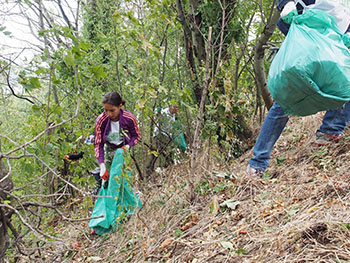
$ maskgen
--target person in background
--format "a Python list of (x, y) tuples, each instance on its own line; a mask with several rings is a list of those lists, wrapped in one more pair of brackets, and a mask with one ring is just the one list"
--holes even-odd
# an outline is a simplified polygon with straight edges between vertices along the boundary
[[(177, 118), (177, 114), (179, 109), (179, 105), (174, 105), (164, 109), (157, 108), (157, 114), (160, 119), (159, 123), (159, 127), (156, 127), (155, 133), (155, 137), (159, 139), (159, 136), (164, 136), (171, 139), (174, 143), (176, 147), (180, 149), (183, 154), (187, 148), (185, 137), (182, 131), (181, 126), (181, 121)], [(162, 145), (158, 145), (158, 150), (160, 147)], [(158, 144), (161, 140), (158, 140)]]
[(94, 143), (95, 151), (95, 155), (99, 164), (99, 172), (95, 176), (100, 190), (103, 180), (108, 181), (109, 176), (108, 171), (110, 168), (116, 149), (123, 148), (125, 152), (137, 144), (140, 139), (140, 135), (137, 121), (133, 114), (121, 108), (126, 103), (117, 92), (113, 91), (106, 94), (105, 95), (102, 102), (104, 108), (104, 112), (97, 117), (95, 125), (95, 139)]
[(159, 106), (157, 109), (156, 116), (160, 119), (155, 128), (154, 135), (155, 136), (159, 136), (159, 134), (161, 134), (165, 136), (171, 137), (173, 133), (173, 127), (172, 127), (176, 121), (176, 115), (179, 109), (179, 106), (175, 105), (174, 106), (170, 106), (166, 108), (162, 109)]
[(157, 121), (154, 122), (155, 126), (153, 136), (154, 141), (156, 145), (150, 150), (158, 152), (158, 155), (152, 154), (150, 155), (150, 159), (147, 166), (147, 173), (150, 174), (152, 173), (154, 169), (155, 163), (161, 154), (164, 157), (165, 167), (174, 162), (175, 154), (174, 148), (179, 148), (183, 154), (186, 151), (187, 147), (184, 135), (181, 129), (181, 123), (177, 118), (177, 114), (179, 110), (179, 105), (172, 105), (163, 109), (161, 107), (157, 107), (156, 112)]
[[(262, 177), (269, 164), (269, 161), (274, 145), (280, 136), (288, 121), (289, 117), (275, 101), (265, 119), (254, 147), (253, 152), (253, 156), (249, 161), (247, 168), (247, 172), (250, 176), (257, 177)], [(334, 142), (338, 142), (343, 136), (343, 131), (347, 125), (350, 119), (350, 103), (348, 102), (340, 109), (327, 111), (324, 116), (320, 127), (316, 132), (315, 144), (320, 145), (325, 145)], [(299, 14), (302, 13), (305, 6), (311, 6), (315, 4), (315, 0), (300, 0), (296, 1), (284, 0), (278, 0), (277, 8), (281, 13), (281, 17), (285, 16), (290, 12), (296, 9)], [(284, 35), (287, 35), (290, 25), (280, 19), (277, 23), (278, 27)], [(350, 32), (350, 18), (349, 16), (345, 29), (342, 33)], [(342, 26), (344, 29), (344, 20), (341, 20)]]

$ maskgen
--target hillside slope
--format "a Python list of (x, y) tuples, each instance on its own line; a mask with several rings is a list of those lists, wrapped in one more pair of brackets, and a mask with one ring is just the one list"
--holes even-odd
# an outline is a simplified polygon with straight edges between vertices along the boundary
[[(263, 180), (249, 178), (245, 171), (252, 149), (230, 164), (222, 164), (214, 157), (201, 156), (202, 169), (195, 174), (189, 174), (188, 163), (184, 163), (173, 166), (164, 173), (156, 175), (154, 181), (135, 187), (143, 192), (142, 199), (143, 209), (122, 226), (118, 232), (101, 237), (94, 237), (78, 234), (73, 238), (83, 244), (76, 248), (71, 262), (221, 262), (350, 262), (350, 215), (349, 204), (350, 176), (349, 165), (350, 133), (347, 129), (344, 138), (338, 143), (327, 146), (318, 147), (312, 144), (315, 131), (320, 125), (322, 114), (303, 118), (292, 117), (276, 146), (271, 159), (271, 164)], [(193, 204), (189, 204), (187, 181), (189, 176), (195, 176), (197, 181), (195, 189), (196, 199)]]

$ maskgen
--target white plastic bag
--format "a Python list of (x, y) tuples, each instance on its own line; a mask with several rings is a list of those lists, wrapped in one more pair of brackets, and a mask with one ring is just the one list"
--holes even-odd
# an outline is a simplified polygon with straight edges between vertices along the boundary
[(344, 6), (337, 1), (335, 0), (315, 0), (315, 4), (307, 5), (301, 0), (294, 0), (295, 4), (299, 3), (302, 7), (303, 5), (304, 10), (313, 9), (317, 9), (322, 10), (333, 16), (336, 20), (339, 28), (342, 33), (345, 33), (350, 23), (350, 9)]

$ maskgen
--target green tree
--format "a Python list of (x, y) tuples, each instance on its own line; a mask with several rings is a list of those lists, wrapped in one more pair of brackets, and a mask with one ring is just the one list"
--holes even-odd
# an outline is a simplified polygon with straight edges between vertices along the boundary
[[(91, 203), (89, 189), (94, 180), (88, 173), (95, 165), (94, 150), (83, 143), (85, 136), (92, 133), (96, 117), (103, 111), (101, 100), (105, 93), (112, 90), (118, 91), (127, 101), (126, 108), (136, 116), (140, 125), (142, 141), (131, 153), (140, 179), (148, 179), (150, 175), (146, 173), (147, 160), (154, 150), (153, 131), (156, 124), (154, 108), (180, 105), (179, 120), (184, 125), (187, 138), (198, 152), (204, 140), (209, 139), (209, 147), (218, 142), (225, 158), (238, 156), (248, 147), (246, 142), (251, 135), (246, 119), (253, 118), (261, 104), (259, 87), (264, 83), (263, 77), (270, 63), (261, 52), (268, 39), (278, 45), (281, 39), (280, 33), (272, 35), (274, 24), (278, 14), (273, 17), (275, 1), (254, 2), (233, 0), (203, 1), (168, 0), (154, 1), (91, 0), (86, 2), (76, 1), (70, 2), (71, 8), (60, 1), (54, 2), (55, 10), (44, 1), (15, 1), (23, 10), (22, 17), (29, 20), (34, 35), (40, 44), (31, 44), (39, 49), (32, 61), (19, 65), (13, 57), (4, 57), (0, 63), (1, 96), (0, 155), (0, 181), (7, 186), (1, 185), (0, 200), (1, 239), (0, 252), (3, 256), (8, 246), (24, 254), (22, 247), (31, 253), (43, 253), (45, 246), (53, 240), (64, 244), (61, 233), (54, 231), (56, 227), (88, 218), (87, 206)], [(85, 151), (84, 158), (77, 163), (64, 161), (64, 154)], [(82, 209), (79, 218), (66, 207), (77, 206)], [(14, 258), (15, 252), (7, 250), (7, 257)], [(0, 34), (5, 34), (6, 29), (0, 29)], [(70, 253), (59, 256), (62, 260)]]

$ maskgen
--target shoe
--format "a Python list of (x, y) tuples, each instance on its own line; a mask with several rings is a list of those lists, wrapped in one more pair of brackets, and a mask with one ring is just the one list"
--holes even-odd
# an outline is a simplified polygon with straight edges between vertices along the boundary
[(316, 131), (316, 138), (314, 142), (316, 144), (320, 146), (328, 145), (329, 143), (334, 142), (339, 142), (339, 141), (343, 136), (343, 134), (329, 134), (318, 131), (317, 133)]
[(260, 170), (256, 168), (251, 167), (248, 163), (247, 170), (248, 175), (253, 176), (251, 177), (255, 177), (262, 178), (264, 174), (264, 171), (262, 170)]

